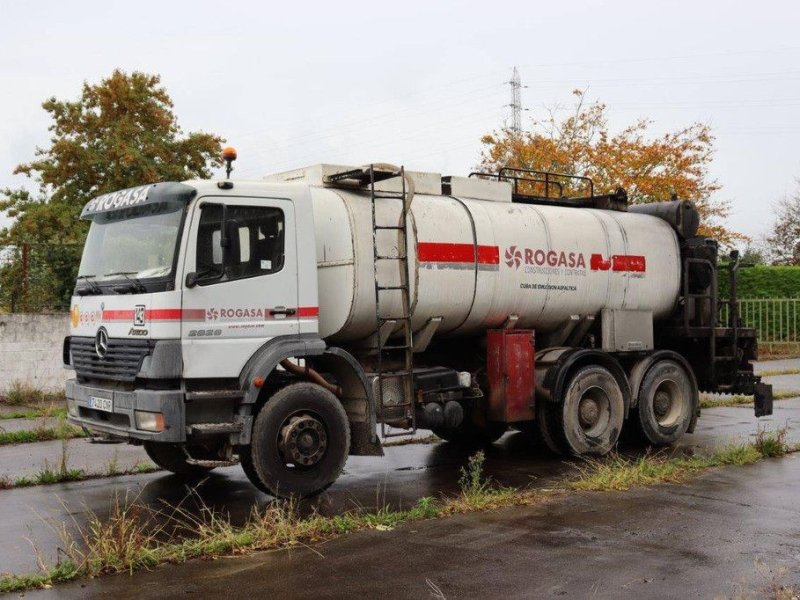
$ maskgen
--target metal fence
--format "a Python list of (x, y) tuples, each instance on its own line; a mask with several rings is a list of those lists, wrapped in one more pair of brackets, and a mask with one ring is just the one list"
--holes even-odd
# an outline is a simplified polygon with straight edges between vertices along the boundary
[[(758, 339), (760, 343), (775, 344), (796, 343), (800, 342), (800, 298), (781, 298), (775, 299), (760, 298), (756, 299), (738, 299), (740, 318), (744, 326), (755, 328), (758, 332)], [(728, 306), (723, 304), (721, 312), (721, 323), (728, 323)]]
[(72, 290), (74, 286), (82, 249), (81, 244), (67, 243), (24, 243), (13, 245), (0, 245), (0, 312), (44, 312), (68, 310)]

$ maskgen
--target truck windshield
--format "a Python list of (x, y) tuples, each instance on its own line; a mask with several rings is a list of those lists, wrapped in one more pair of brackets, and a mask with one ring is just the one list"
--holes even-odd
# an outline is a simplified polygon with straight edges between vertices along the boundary
[(139, 280), (166, 278), (172, 274), (174, 259), (181, 228), (184, 204), (177, 202), (164, 202), (98, 214), (93, 217), (84, 248), (78, 277), (98, 282), (130, 278)]

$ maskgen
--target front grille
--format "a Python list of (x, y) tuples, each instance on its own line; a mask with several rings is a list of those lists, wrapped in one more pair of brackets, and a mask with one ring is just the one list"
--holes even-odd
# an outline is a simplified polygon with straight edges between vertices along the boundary
[(125, 382), (133, 382), (140, 369), (143, 358), (150, 354), (153, 342), (146, 340), (108, 338), (108, 350), (105, 357), (101, 359), (97, 354), (95, 348), (95, 338), (83, 337), (71, 337), (70, 345), (74, 367), (78, 376), (85, 378), (111, 380)]
[(131, 424), (129, 416), (126, 414), (111, 413), (80, 407), (79, 412), (80, 417), (86, 419), (97, 422), (116, 426), (124, 428), (129, 428)]

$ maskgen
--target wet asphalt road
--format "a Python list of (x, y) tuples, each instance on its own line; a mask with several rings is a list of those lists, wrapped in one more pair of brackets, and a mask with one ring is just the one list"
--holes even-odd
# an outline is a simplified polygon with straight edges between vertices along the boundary
[(315, 547), (260, 553), (249, 556), (160, 567), (134, 576), (120, 575), (28, 594), (27, 598), (78, 598), (153, 599), (181, 597), (231, 597), (233, 591), (241, 598), (572, 598), (775, 598), (765, 590), (772, 584), (800, 586), (800, 455), (747, 466), (712, 470), (688, 485), (667, 485), (616, 493), (577, 493), (542, 505), (414, 523), (389, 532), (371, 531), (345, 536)]
[[(36, 560), (29, 540), (35, 541), (44, 557), (51, 561), (56, 557), (59, 540), (54, 530), (60, 526), (84, 522), (87, 510), (102, 516), (106, 515), (115, 497), (133, 499), (156, 508), (180, 504), (192, 510), (201, 503), (228, 512), (235, 523), (244, 521), (252, 508), (270, 502), (271, 498), (254, 489), (236, 466), (215, 472), (190, 495), (176, 477), (163, 473), (96, 480), (52, 486), (14, 489), (1, 491), (3, 518), (0, 522), (0, 572), (26, 573), (36, 570)], [(357, 506), (374, 507), (385, 503), (395, 507), (407, 507), (423, 496), (457, 491), (458, 470), (467, 462), (470, 453), (445, 443), (429, 445), (411, 445), (388, 448), (384, 458), (353, 457), (348, 461), (345, 473), (330, 490), (304, 507), (309, 510), (313, 508), (325, 514), (337, 513)], [(548, 456), (533, 448), (524, 434), (512, 432), (487, 450), (486, 473), (500, 483), (508, 485), (542, 487), (567, 474), (574, 468), (573, 463)], [(800, 443), (800, 399), (777, 402), (774, 416), (756, 421), (749, 407), (714, 408), (705, 411), (695, 434), (686, 436), (683, 446), (712, 447), (733, 439), (742, 439), (755, 434), (758, 425), (774, 428), (789, 424), (792, 440)]]

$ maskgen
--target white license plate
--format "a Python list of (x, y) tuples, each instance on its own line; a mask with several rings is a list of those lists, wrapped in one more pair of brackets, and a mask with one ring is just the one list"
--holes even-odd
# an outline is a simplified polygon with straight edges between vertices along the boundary
[(106, 412), (113, 412), (113, 400), (109, 398), (102, 398), (90, 396), (88, 403), (89, 408)]

